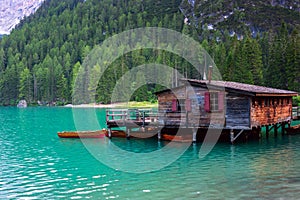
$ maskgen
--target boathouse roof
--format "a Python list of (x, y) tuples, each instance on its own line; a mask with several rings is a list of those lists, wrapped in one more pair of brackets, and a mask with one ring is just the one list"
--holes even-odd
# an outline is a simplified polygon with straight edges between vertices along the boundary
[[(298, 94), (297, 92), (286, 90), (278, 89), (267, 87), (248, 84), (235, 82), (225, 81), (216, 81), (212, 80), (212, 81), (192, 79), (181, 79), (182, 82), (187, 85), (188, 84), (193, 86), (204, 87), (202, 88), (217, 89), (224, 90), (228, 92), (232, 92), (239, 93), (251, 96), (297, 96)], [(166, 90), (155, 93), (157, 94), (165, 92)]]

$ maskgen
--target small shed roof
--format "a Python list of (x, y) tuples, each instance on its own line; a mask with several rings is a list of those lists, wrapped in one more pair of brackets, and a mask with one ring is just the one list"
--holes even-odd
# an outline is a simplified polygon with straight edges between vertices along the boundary
[[(251, 96), (297, 96), (298, 94), (297, 92), (279, 89), (272, 88), (268, 87), (254, 85), (242, 83), (226, 81), (215, 81), (213, 80), (210, 82), (206, 80), (188, 79), (181, 79), (186, 85), (188, 84), (194, 86), (212, 89), (226, 90), (224, 91), (238, 93)], [(160, 94), (171, 90), (172, 89), (167, 89), (162, 91), (156, 92), (156, 94)], [(178, 86), (181, 87), (183, 86)]]
[(210, 82), (206, 80), (186, 79), (182, 79), (183, 82), (187, 82), (192, 85), (209, 88), (211, 88), (215, 87), (221, 89), (225, 88), (225, 91), (230, 91), (238, 93), (241, 93), (252, 96), (297, 96), (298, 94), (297, 92), (279, 89), (272, 88), (268, 87), (254, 85), (242, 83), (226, 81), (215, 81), (213, 80)]

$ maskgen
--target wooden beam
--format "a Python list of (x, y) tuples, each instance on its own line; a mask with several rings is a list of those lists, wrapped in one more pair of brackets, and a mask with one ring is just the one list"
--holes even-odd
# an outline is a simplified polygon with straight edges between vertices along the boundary
[(271, 97), (289, 97), (296, 96), (298, 95), (294, 93), (286, 94), (271, 93), (257, 93), (255, 96)]

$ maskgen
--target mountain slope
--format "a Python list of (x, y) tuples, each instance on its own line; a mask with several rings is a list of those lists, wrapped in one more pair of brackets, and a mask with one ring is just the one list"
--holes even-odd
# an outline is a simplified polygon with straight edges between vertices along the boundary
[(243, 34), (247, 29), (253, 33), (262, 32), (271, 30), (275, 31), (279, 29), (283, 21), (291, 27), (296, 26), (300, 24), (300, 4), (299, 0), (292, 0), (288, 1), (278, 0), (241, 0), (237, 1), (231, 0), (223, 1), (225, 0), (183, 0), (181, 7), (182, 10), (189, 19), (199, 28), (203, 28), (204, 24), (208, 24), (209, 28), (222, 31), (223, 32), (226, 30), (232, 33)]

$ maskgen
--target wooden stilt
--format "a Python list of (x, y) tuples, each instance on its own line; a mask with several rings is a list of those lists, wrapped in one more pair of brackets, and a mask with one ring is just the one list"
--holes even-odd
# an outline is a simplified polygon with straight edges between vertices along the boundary
[(196, 135), (197, 137), (197, 129), (195, 128), (193, 128), (192, 132), (193, 130), (193, 143), (195, 144), (197, 139)]
[(285, 123), (284, 121), (281, 125), (281, 131), (282, 137), (285, 133)]
[(142, 112), (142, 121), (143, 119), (142, 123), (142, 127), (145, 128), (145, 112)]
[(278, 135), (278, 127), (276, 123), (274, 126), (274, 136), (277, 137)]
[(257, 139), (261, 139), (262, 138), (261, 127), (259, 127), (258, 130), (258, 136), (259, 138)]
[(268, 140), (269, 136), (269, 126), (267, 124), (266, 129), (266, 137)]
[(230, 140), (233, 145), (234, 142), (234, 133), (233, 128), (230, 132)]
[(111, 135), (112, 132), (110, 126), (108, 129), (108, 136), (110, 140), (112, 137), (112, 133)]
[(260, 127), (256, 127), (252, 129), (251, 133), (251, 137), (250, 138), (256, 139), (260, 139), (261, 137), (261, 128)]
[(158, 140), (161, 140), (161, 129), (159, 129), (158, 132)]
[(126, 128), (126, 138), (129, 139), (130, 139), (130, 128)]

